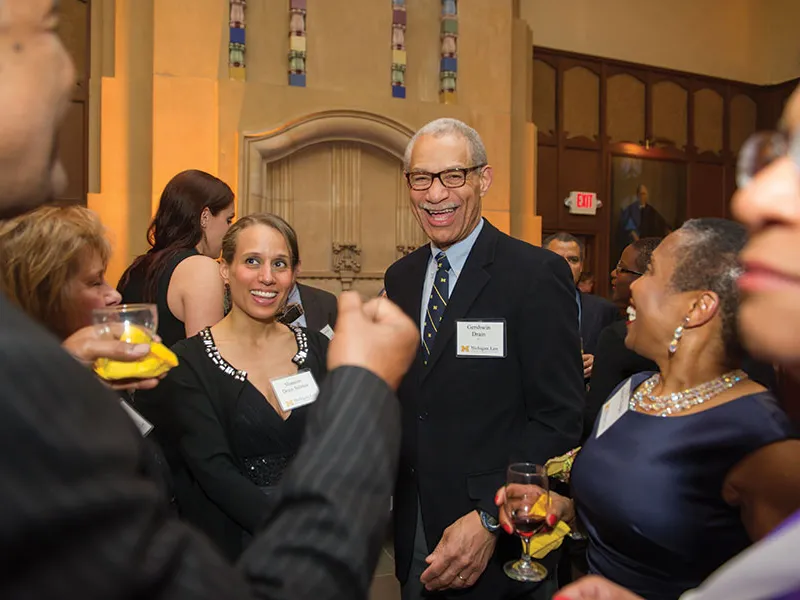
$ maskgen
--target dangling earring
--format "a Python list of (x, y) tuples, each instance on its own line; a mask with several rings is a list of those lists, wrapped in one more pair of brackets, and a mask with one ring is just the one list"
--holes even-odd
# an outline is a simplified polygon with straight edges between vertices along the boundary
[(227, 315), (230, 311), (232, 307), (231, 295), (229, 283), (225, 281), (224, 285), (223, 306), (224, 311), (224, 315)]
[(690, 320), (691, 313), (686, 316), (681, 324), (676, 328), (674, 332), (673, 337), (669, 345), (668, 349), (670, 357), (676, 353), (678, 346), (683, 334), (685, 328), (688, 324)]

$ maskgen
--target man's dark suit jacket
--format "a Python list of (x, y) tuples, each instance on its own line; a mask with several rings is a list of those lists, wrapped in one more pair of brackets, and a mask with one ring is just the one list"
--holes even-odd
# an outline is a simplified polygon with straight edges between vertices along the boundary
[(46, 599), (72, 595), (86, 600), (131, 599), (233, 599), (250, 598), (306, 600), (366, 598), (388, 520), (388, 507), (396, 470), (399, 441), (399, 415), (395, 396), (383, 381), (362, 368), (344, 367), (331, 372), (321, 386), (320, 397), (310, 409), (304, 446), (282, 480), (275, 510), (265, 517), (264, 527), (235, 569), (214, 551), (208, 541), (189, 527), (169, 517), (168, 505), (148, 473), (150, 456), (137, 429), (119, 406), (119, 399), (62, 350), (55, 339), (0, 296), (0, 500), (0, 598)]
[(584, 353), (594, 355), (601, 332), (609, 325), (622, 319), (620, 312), (614, 304), (604, 298), (591, 294), (580, 292), (581, 309), (581, 326), (580, 330)]
[[(574, 283), (566, 262), (559, 256), (510, 237), (485, 222), (453, 290), (433, 346), (428, 366), (423, 366), (421, 352), (399, 388), (403, 429), (400, 464), (394, 504), (397, 577), (404, 583), (410, 568), (419, 497), (428, 547), (432, 552), (447, 526), (477, 508), (497, 515), (493, 495), (505, 483), (506, 469), (510, 462), (525, 461), (541, 463), (572, 448), (579, 440), (584, 395)], [(432, 250), (427, 244), (393, 264), (385, 275), (386, 294), (419, 324), (424, 280)], [(456, 358), (456, 321), (463, 319), (505, 319), (507, 358)], [(502, 561), (521, 555), (518, 539), (503, 535), (498, 538), (498, 548), (477, 585), (458, 596), (495, 600), (524, 589), (503, 574)]]
[(334, 329), (338, 313), (338, 305), (336, 296), (330, 292), (302, 284), (297, 283), (298, 290), (300, 295), (303, 311), (306, 317), (306, 325), (309, 330), (316, 331), (321, 331), (327, 325)]

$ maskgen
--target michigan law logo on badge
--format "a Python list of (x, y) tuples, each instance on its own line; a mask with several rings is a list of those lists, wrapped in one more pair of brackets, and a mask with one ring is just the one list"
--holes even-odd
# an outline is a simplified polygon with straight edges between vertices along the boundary
[(506, 358), (506, 324), (504, 320), (460, 320), (456, 322), (457, 331), (456, 356), (462, 358)]

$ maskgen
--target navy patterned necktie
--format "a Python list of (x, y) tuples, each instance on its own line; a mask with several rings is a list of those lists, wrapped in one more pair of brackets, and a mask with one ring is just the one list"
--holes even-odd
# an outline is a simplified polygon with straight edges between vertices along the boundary
[(427, 365), (440, 324), (449, 300), (449, 274), (450, 264), (445, 252), (439, 252), (435, 257), (437, 267), (429, 299), (424, 323), (422, 343), (423, 359), (424, 364)]

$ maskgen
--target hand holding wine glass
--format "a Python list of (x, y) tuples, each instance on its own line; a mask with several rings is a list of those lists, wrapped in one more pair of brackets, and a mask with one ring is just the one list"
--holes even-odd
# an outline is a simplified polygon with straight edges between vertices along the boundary
[(130, 304), (93, 309), (92, 318), (98, 338), (114, 342), (124, 342), (136, 345), (148, 344), (149, 351), (145, 356), (135, 361), (125, 360), (116, 360), (113, 356), (99, 357), (94, 363), (94, 370), (103, 379), (120, 389), (140, 387), (153, 387), (152, 382), (144, 385), (137, 385), (137, 381), (157, 380), (178, 363), (177, 357), (159, 341), (156, 334), (158, 321), (156, 304)]
[(507, 562), (504, 566), (504, 571), (510, 578), (525, 582), (539, 582), (546, 578), (547, 570), (544, 566), (530, 559), (530, 542), (532, 537), (547, 526), (547, 517), (549, 506), (549, 491), (548, 478), (543, 466), (530, 463), (514, 463), (509, 466), (507, 472), (507, 484), (505, 488), (505, 511), (522, 543), (523, 548), (522, 556), (519, 560)]
[[(570, 528), (574, 528), (575, 521), (576, 517), (573, 502), (570, 498), (562, 496), (555, 492), (550, 491), (549, 496), (549, 506), (545, 520), (548, 528), (554, 528), (559, 521), (566, 523)], [(499, 523), (508, 534), (514, 534), (515, 530), (512, 520), (505, 507), (506, 503), (506, 487), (504, 486), (497, 491), (495, 498), (495, 504), (500, 508), (499, 515)]]
[[(150, 343), (135, 344), (115, 339), (108, 339), (101, 334), (96, 327), (90, 325), (78, 330), (62, 342), (62, 347), (77, 360), (91, 370), (97, 361), (103, 359), (126, 362), (134, 362), (145, 358), (150, 352)], [(106, 382), (112, 389), (121, 390), (152, 389), (159, 383), (159, 378), (138, 379), (118, 382)], [(161, 340), (156, 336), (157, 341)]]

